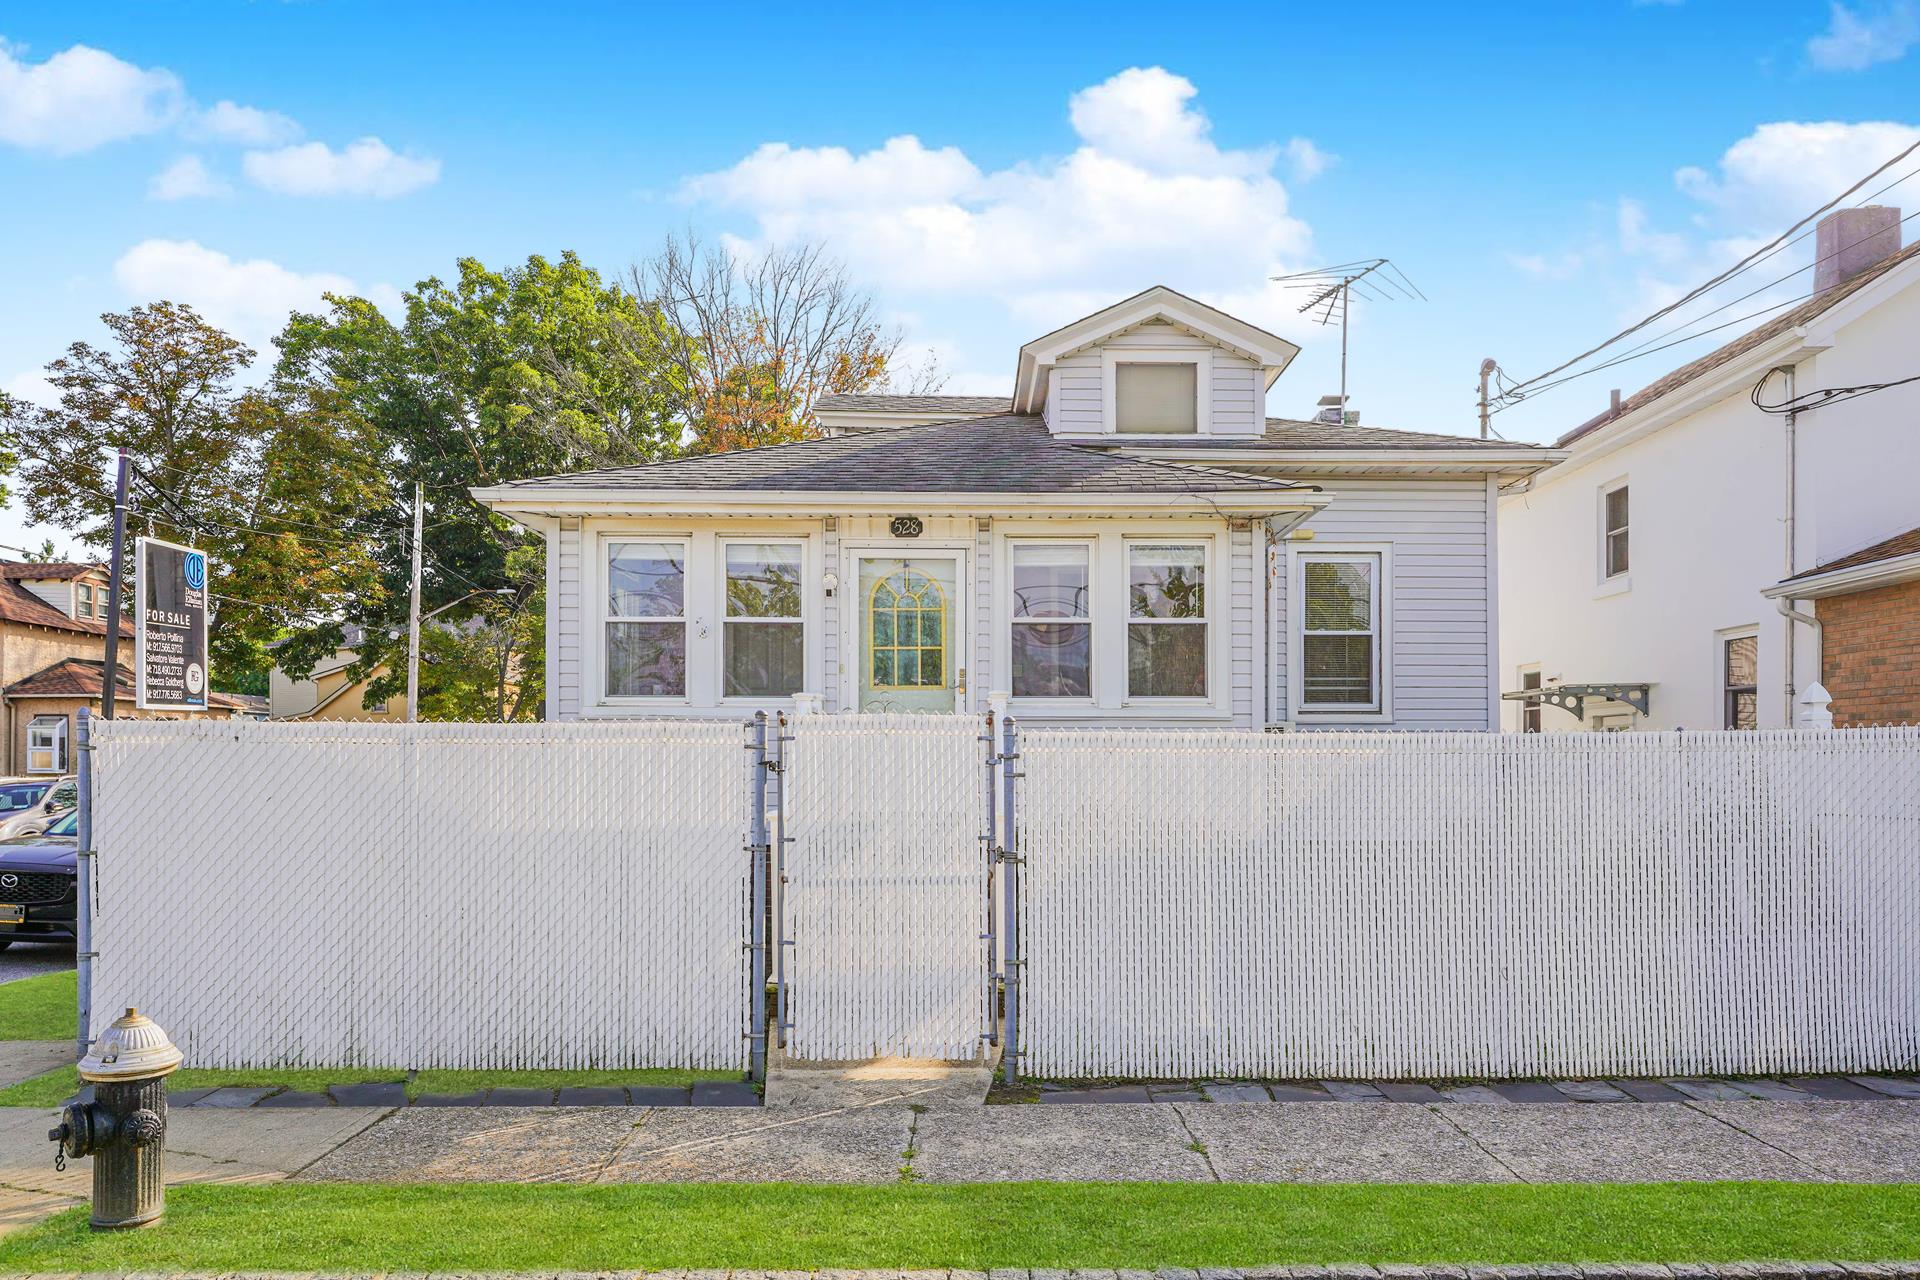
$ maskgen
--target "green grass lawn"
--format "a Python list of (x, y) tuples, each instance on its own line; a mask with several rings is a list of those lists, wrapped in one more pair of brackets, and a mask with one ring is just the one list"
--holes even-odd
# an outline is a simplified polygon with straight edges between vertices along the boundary
[(1726, 1261), (1757, 1258), (1889, 1260), (1920, 1253), (1920, 1186), (1751, 1183), (1622, 1185), (1286, 1185), (1024, 1183), (950, 1186), (646, 1185), (353, 1185), (187, 1186), (170, 1191), (168, 1218), (156, 1229), (91, 1234), (79, 1209), (0, 1241), (0, 1272), (605, 1270), (651, 1268), (1145, 1267), (1335, 1262)]
[(68, 971), (0, 983), (0, 1040), (73, 1040), (77, 1033), (77, 977), (74, 971)]
[[(698, 1080), (739, 1080), (741, 1073), (670, 1068), (610, 1070), (421, 1070), (410, 1077), (406, 1069), (356, 1068), (272, 1068), (216, 1069), (183, 1067), (168, 1079), (172, 1090), (234, 1086), (320, 1091), (330, 1084), (406, 1081), (409, 1098), (428, 1093), (463, 1094), (490, 1087), (565, 1087), (615, 1084), (684, 1087)], [(0, 1090), (0, 1107), (58, 1107), (78, 1089), (77, 1069), (65, 1066)]]

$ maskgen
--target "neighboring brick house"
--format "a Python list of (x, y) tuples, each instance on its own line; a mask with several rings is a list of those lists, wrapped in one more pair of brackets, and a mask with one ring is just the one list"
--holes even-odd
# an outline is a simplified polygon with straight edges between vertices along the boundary
[(1831, 697), (1835, 724), (1840, 727), (1892, 723), (1920, 723), (1920, 528), (1913, 529), (1788, 579), (1764, 593), (1775, 598), (1811, 601), (1821, 632), (1821, 680)]
[[(7, 775), (70, 773), (73, 769), (74, 716), (81, 706), (99, 707), (106, 631), (108, 575), (104, 565), (77, 563), (25, 563), (0, 561), (0, 704), (4, 704), (5, 748), (0, 753), (0, 771)], [(244, 700), (215, 692), (207, 715), (227, 717), (245, 710)], [(130, 678), (122, 667), (116, 713), (123, 718), (135, 716)], [(132, 660), (133, 626), (123, 618), (120, 623), (122, 652)]]

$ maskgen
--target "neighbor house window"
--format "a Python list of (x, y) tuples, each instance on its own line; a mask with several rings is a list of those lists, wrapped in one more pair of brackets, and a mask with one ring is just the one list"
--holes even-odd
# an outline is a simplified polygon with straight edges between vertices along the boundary
[(30, 721), (27, 730), (26, 770), (30, 773), (64, 773), (67, 767), (67, 741), (68, 721), (65, 716), (37, 716)]
[(1198, 543), (1129, 543), (1127, 550), (1128, 576), (1128, 695), (1133, 698), (1203, 698), (1207, 696), (1209, 639), (1205, 578), (1206, 546)]
[(788, 696), (803, 688), (805, 671), (802, 590), (803, 544), (797, 543), (734, 542), (725, 544), (724, 696)]
[(76, 616), (82, 618), (91, 618), (94, 614), (94, 589), (90, 584), (80, 583), (76, 585), (76, 603), (75, 608)]
[(1301, 595), (1301, 698), (1303, 709), (1336, 710), (1377, 710), (1380, 706), (1380, 624), (1379, 591), (1380, 556), (1373, 554), (1327, 554), (1300, 557)]
[(1091, 698), (1092, 621), (1090, 611), (1091, 547), (1081, 544), (1014, 543), (1010, 550), (1012, 581), (1011, 632), (1011, 693), (1018, 697)]
[(1605, 492), (1602, 505), (1603, 569), (1604, 577), (1611, 579), (1625, 575), (1629, 569), (1629, 487), (1622, 484)]
[[(1538, 697), (1522, 701), (1521, 728), (1523, 733), (1542, 733), (1543, 703)], [(1542, 673), (1538, 668), (1522, 671), (1520, 675), (1520, 686), (1522, 691), (1538, 691), (1542, 689)]]
[(1194, 363), (1129, 362), (1115, 364), (1115, 430), (1122, 433), (1192, 434), (1198, 431), (1198, 366)]
[(610, 696), (680, 697), (686, 694), (687, 642), (686, 611), (686, 547), (683, 542), (637, 541), (607, 542), (606, 693)]
[(1757, 634), (1727, 638), (1722, 642), (1723, 728), (1746, 730), (1757, 728), (1757, 676), (1758, 642)]

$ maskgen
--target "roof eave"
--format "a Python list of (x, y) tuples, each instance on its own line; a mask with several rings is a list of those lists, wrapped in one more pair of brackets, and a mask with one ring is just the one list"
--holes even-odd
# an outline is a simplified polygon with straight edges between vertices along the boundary
[(1819, 599), (1920, 580), (1920, 551), (1823, 573), (1815, 573), (1783, 581), (1761, 590), (1762, 596), (1771, 599), (1800, 600)]
[(1111, 511), (1133, 514), (1231, 514), (1249, 517), (1320, 509), (1333, 499), (1306, 486), (1176, 492), (1105, 491), (1064, 493), (1030, 492), (806, 491), (760, 490), (750, 491), (529, 488), (476, 488), (471, 492), (478, 502), (513, 518), (601, 515), (833, 515), (865, 510), (966, 515), (1002, 511), (1036, 515), (1057, 514), (1082, 515)]
[(1263, 466), (1287, 470), (1296, 474), (1330, 474), (1345, 469), (1400, 469), (1431, 474), (1437, 469), (1455, 470), (1463, 474), (1534, 475), (1567, 459), (1567, 451), (1530, 448), (1518, 449), (1441, 448), (1323, 449), (1259, 448), (1209, 450), (1197, 458), (1193, 449), (1124, 449), (1126, 455), (1151, 460), (1166, 460), (1234, 466)]

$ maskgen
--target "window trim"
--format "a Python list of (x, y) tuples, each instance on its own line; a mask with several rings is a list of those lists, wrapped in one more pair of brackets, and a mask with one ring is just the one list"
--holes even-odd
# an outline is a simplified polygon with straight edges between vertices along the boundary
[[(1370, 725), (1391, 723), (1395, 717), (1394, 642), (1394, 549), (1391, 543), (1345, 542), (1315, 543), (1306, 544), (1287, 543), (1285, 608), (1287, 687), (1287, 720), (1316, 725)], [(1363, 557), (1377, 558), (1375, 602), (1376, 635), (1375, 660), (1377, 706), (1315, 704), (1311, 709), (1304, 703), (1304, 561), (1314, 559)]]
[[(1758, 695), (1760, 684), (1759, 669), (1760, 659), (1758, 625), (1747, 625), (1716, 631), (1714, 648), (1715, 672), (1714, 686), (1719, 694), (1719, 727), (1724, 730), (1738, 731), (1730, 721), (1731, 697), (1735, 692), (1746, 691), (1754, 694), (1755, 720), (1754, 728), (1759, 730), (1760, 702)], [(1755, 640), (1755, 680), (1751, 686), (1734, 686), (1727, 683), (1727, 665), (1728, 647), (1733, 641), (1748, 638)]]
[[(1012, 535), (1005, 538), (1003, 608), (1005, 685), (1011, 697), (1024, 707), (1087, 710), (1095, 707), (1104, 672), (1100, 652), (1099, 634), (1102, 600), (1099, 566), (1098, 538), (1086, 536), (1046, 536)], [(1052, 622), (1087, 626), (1089, 650), (1088, 693), (1083, 697), (1019, 695), (1013, 692), (1013, 627), (1021, 622)], [(1061, 546), (1080, 547), (1086, 553), (1088, 581), (1085, 619), (1028, 619), (1017, 613), (1014, 598), (1014, 563), (1016, 550), (1026, 546)]]
[[(30, 717), (26, 729), (23, 773), (33, 775), (49, 775), (57, 777), (66, 774), (71, 736), (70, 718), (63, 714), (43, 714)], [(34, 741), (35, 731), (48, 726), (56, 730), (51, 744), (36, 746)], [(33, 761), (35, 752), (53, 752), (53, 764), (49, 767), (35, 767)]]
[[(696, 580), (693, 535), (626, 531), (603, 531), (596, 542), (594, 678), (598, 704), (608, 706), (692, 706), (695, 682), (693, 650), (697, 639), (706, 639), (704, 627), (696, 636)], [(615, 622), (680, 621), (685, 633), (685, 677), (681, 694), (613, 694), (609, 688), (607, 628)], [(612, 613), (610, 595), (610, 549), (614, 544), (649, 543), (680, 546), (683, 568), (682, 614), (676, 619), (663, 616), (635, 617), (616, 616)]]
[[(1140, 533), (1122, 537), (1119, 572), (1123, 593), (1118, 606), (1118, 648), (1123, 657), (1119, 677), (1122, 707), (1213, 707), (1222, 677), (1216, 647), (1216, 624), (1219, 618), (1218, 597), (1221, 584), (1213, 540), (1186, 535)], [(1198, 547), (1202, 553), (1202, 585), (1203, 615), (1198, 619), (1135, 619), (1130, 610), (1131, 550), (1140, 545), (1183, 547)], [(1130, 629), (1137, 621), (1149, 625), (1202, 627), (1206, 682), (1201, 696), (1135, 694), (1131, 688)]]
[[(1177, 348), (1173, 347), (1132, 347), (1107, 345), (1101, 348), (1102, 434), (1125, 437), (1129, 441), (1185, 440), (1212, 434), (1211, 393), (1213, 353), (1210, 347)], [(1181, 363), (1195, 365), (1195, 430), (1191, 432), (1118, 432), (1116, 365), (1145, 363)]]
[[(75, 617), (90, 619), (95, 616), (96, 593), (92, 583), (76, 582), (74, 586), (74, 601)], [(84, 597), (84, 607), (81, 605)]]
[[(802, 534), (749, 534), (715, 533), (715, 551), (718, 630), (718, 642), (715, 648), (716, 706), (763, 706), (769, 703), (791, 704), (794, 694), (754, 695), (728, 695), (726, 689), (728, 627), (735, 622), (796, 623), (802, 628), (802, 680), (799, 692), (807, 691), (813, 676), (811, 654), (816, 615), (812, 601), (810, 539)], [(798, 550), (801, 576), (799, 587), (801, 614), (796, 618), (734, 618), (726, 612), (727, 548), (735, 544), (793, 546)], [(689, 687), (691, 692), (692, 678), (690, 670)]]
[[(1610, 595), (1631, 590), (1632, 534), (1633, 518), (1630, 477), (1622, 475), (1602, 484), (1596, 490), (1595, 524), (1596, 538), (1595, 547), (1596, 595)], [(1609, 495), (1622, 490), (1629, 490), (1627, 523), (1616, 530), (1609, 528), (1607, 510)], [(1610, 538), (1616, 533), (1625, 536), (1629, 565), (1617, 573), (1608, 573)]]

